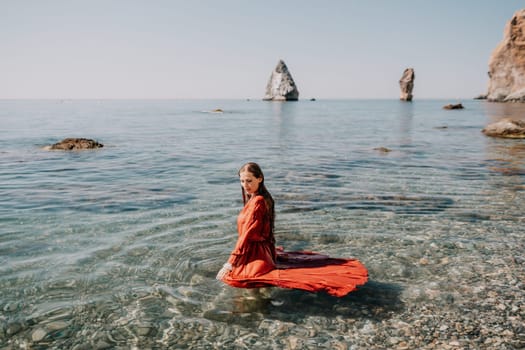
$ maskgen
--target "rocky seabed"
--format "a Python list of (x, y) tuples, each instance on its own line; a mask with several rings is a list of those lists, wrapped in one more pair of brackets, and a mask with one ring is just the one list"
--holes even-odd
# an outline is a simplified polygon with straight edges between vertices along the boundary
[[(426, 243), (395, 239), (383, 243), (394, 247), (392, 256), (376, 254), (371, 256), (373, 263), (369, 263), (371, 281), (357, 292), (340, 299), (325, 295), (278, 289), (264, 289), (258, 293), (225, 287), (209, 278), (213, 271), (202, 272), (192, 275), (188, 285), (174, 288), (161, 285), (116, 294), (112, 299), (81, 301), (68, 307), (59, 306), (41, 314), (37, 313), (20, 318), (19, 309), (32, 307), (30, 297), (39, 293), (34, 290), (20, 291), (20, 302), (3, 303), (0, 321), (0, 343), (3, 349), (155, 349), (162, 348), (185, 349), (493, 349), (520, 349), (525, 347), (525, 260), (523, 243), (516, 237), (509, 237), (509, 241), (495, 244)], [(72, 279), (65, 288), (81, 288)], [(365, 240), (361, 249), (370, 243)]]

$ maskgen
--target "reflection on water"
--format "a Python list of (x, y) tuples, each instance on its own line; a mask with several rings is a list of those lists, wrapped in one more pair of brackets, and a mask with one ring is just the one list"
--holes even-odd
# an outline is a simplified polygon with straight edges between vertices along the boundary
[(488, 150), (487, 159), (490, 161), (496, 163), (489, 169), (500, 172), (505, 175), (525, 175), (525, 143), (521, 142), (512, 142), (512, 140), (502, 143), (495, 141), (488, 144)]
[(273, 118), (268, 118), (276, 124), (278, 146), (274, 151), (281, 155), (292, 152), (293, 146), (297, 141), (295, 133), (294, 135), (295, 125), (295, 109), (296, 103), (276, 102), (270, 102), (269, 106), (271, 109)]
[(409, 102), (399, 101), (398, 106), (399, 110), (396, 114), (399, 118), (399, 137), (400, 135), (399, 143), (401, 147), (406, 146), (410, 146), (412, 142), (412, 126), (414, 115), (414, 107), (413, 103)]
[[(492, 177), (491, 180), (496, 181), (495, 186), (503, 190), (508, 190), (512, 192), (518, 191), (515, 195), (520, 195), (521, 191), (525, 189), (525, 184), (523, 178), (525, 174), (525, 140), (503, 140), (496, 138), (488, 138), (485, 146), (486, 158), (488, 165), (488, 169), (503, 176), (504, 177)], [(525, 120), (525, 105), (518, 103), (484, 103), (486, 109), (488, 118), (488, 123), (492, 123), (505, 118), (509, 118), (515, 120)], [(513, 200), (509, 204), (515, 207), (516, 203)], [(514, 198), (513, 194), (510, 198)], [(508, 201), (508, 195), (506, 200)]]
[(482, 103), (484, 111), (488, 118), (486, 123), (491, 123), (495, 122), (504, 118), (509, 118), (515, 120), (525, 120), (525, 105), (522, 103)]
[[(462, 111), (444, 111), (444, 101), (350, 100), (287, 103), (248, 101), (0, 101), (0, 347), (25, 348), (231, 348), (278, 349), (424, 348), (428, 343), (440, 348), (518, 348), (522, 346), (524, 258), (523, 222), (525, 163), (524, 140), (490, 139), (480, 132), (488, 122), (503, 117), (523, 117), (523, 105), (466, 101)], [(216, 272), (228, 257), (236, 238), (235, 218), (242, 205), (236, 171), (247, 160), (259, 161), (266, 173), (266, 183), (277, 202), (276, 238), (279, 244), (290, 250), (307, 249), (339, 257), (356, 257), (369, 268), (370, 282), (345, 298), (274, 288), (258, 290), (236, 290), (215, 280)], [(63, 136), (88, 136), (108, 145), (98, 152), (48, 153), (39, 148)], [(376, 152), (377, 147), (388, 147), (392, 152)], [(220, 107), (225, 113), (202, 112)]]

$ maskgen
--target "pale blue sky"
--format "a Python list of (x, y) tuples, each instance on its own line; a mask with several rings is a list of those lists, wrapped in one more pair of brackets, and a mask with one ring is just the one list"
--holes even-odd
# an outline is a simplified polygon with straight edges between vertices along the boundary
[(522, 1), (498, 0), (395, 0), (282, 1), (216, 0), (169, 1), (103, 0), (0, 0), (0, 98), (262, 98), (271, 72), (280, 58), (286, 62), (299, 89), (301, 98), (399, 98), (398, 81), (406, 67), (414, 67), (416, 75), (414, 98), (471, 98), (486, 91), (488, 82), (488, 60), (493, 50), (502, 38), (505, 25), (515, 12), (525, 6)]

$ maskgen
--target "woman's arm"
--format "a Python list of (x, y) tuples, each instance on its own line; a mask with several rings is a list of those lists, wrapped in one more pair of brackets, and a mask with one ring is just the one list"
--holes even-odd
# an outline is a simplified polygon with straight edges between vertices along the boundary
[(248, 220), (238, 229), (240, 233), (235, 247), (228, 261), (231, 265), (236, 266), (240, 264), (245, 254), (247, 245), (249, 241), (260, 241), (264, 240), (263, 232), (264, 228), (264, 219), (266, 212), (266, 205), (263, 197), (258, 197), (251, 212), (247, 213)]

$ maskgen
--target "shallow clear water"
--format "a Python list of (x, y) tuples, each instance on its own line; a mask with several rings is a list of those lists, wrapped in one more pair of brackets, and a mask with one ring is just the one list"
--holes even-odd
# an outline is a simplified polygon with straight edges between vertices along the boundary
[[(476, 319), (481, 311), (471, 306), (496, 287), (507, 300), (525, 296), (522, 280), (524, 273), (525, 141), (487, 138), (480, 131), (486, 124), (504, 117), (525, 118), (525, 106), (518, 104), (493, 104), (481, 101), (464, 101), (465, 110), (442, 110), (449, 101), (430, 100), (407, 103), (394, 100), (303, 101), (295, 103), (221, 100), (161, 101), (18, 101), (0, 101), (0, 345), (66, 348), (89, 344), (94, 347), (257, 348), (336, 348), (368, 346), (357, 338), (372, 338), (375, 345), (391, 346), (393, 329), (430, 309), (436, 314), (454, 313), (454, 322)], [(370, 283), (343, 299), (297, 291), (272, 289), (259, 296), (231, 288), (213, 279), (234, 245), (236, 236), (235, 219), (242, 203), (236, 171), (246, 161), (256, 161), (262, 166), (268, 187), (277, 203), (276, 240), (287, 249), (308, 249), (342, 257), (357, 257), (370, 269)], [(100, 150), (76, 152), (45, 151), (41, 148), (67, 137), (90, 137), (104, 144)], [(510, 306), (517, 321), (523, 321), (524, 305)], [(511, 338), (521, 340), (518, 329)], [(211, 113), (220, 107), (225, 113)]]

